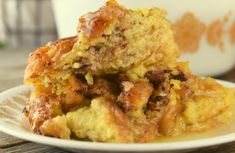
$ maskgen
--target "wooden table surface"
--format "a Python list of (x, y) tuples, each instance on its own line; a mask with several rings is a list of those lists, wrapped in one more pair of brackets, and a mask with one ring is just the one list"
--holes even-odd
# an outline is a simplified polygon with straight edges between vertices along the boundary
[[(16, 51), (18, 52), (8, 51), (1, 51), (0, 49), (0, 92), (6, 89), (22, 84), (22, 82), (24, 70), (26, 63), (27, 57), (29, 52), (24, 52)], [(69, 152), (58, 149), (54, 147), (38, 144), (22, 140), (5, 134), (1, 132), (0, 133), (0, 153), (67, 153)], [(190, 153), (235, 153), (235, 142), (231, 143), (200, 149), (194, 151)], [(233, 82), (235, 82), (235, 69), (234, 69), (222, 76), (218, 77), (218, 79), (221, 79)]]

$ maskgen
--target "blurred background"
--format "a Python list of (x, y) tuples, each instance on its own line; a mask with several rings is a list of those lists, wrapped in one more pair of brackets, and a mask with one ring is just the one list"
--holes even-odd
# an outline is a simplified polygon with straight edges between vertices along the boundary
[[(175, 37), (180, 49), (182, 53), (181, 61), (190, 60), (190, 66), (195, 73), (200, 75), (217, 77), (231, 81), (235, 76), (234, 72), (235, 56), (235, 0), (185, 0), (148, 0), (148, 2), (145, 0), (119, 0), (117, 1), (129, 8), (135, 8), (152, 7), (157, 6), (164, 9), (168, 12), (167, 18), (172, 22), (172, 26), (175, 33)], [(23, 83), (22, 81), (25, 67), (27, 62), (28, 54), (48, 42), (66, 36), (76, 35), (76, 29), (79, 16), (80, 16), (90, 11), (94, 11), (104, 4), (106, 0), (0, 0), (0, 91)]]
[(58, 38), (54, 16), (52, 8), (52, 2), (49, 0), (0, 0), (0, 91), (22, 83), (24, 71), (27, 62), (28, 54), (36, 48), (50, 41), (54, 40)]
[(52, 4), (50, 0), (0, 0), (0, 20), (1, 18), (0, 25), (0, 34), (1, 46), (4, 47), (19, 48), (33, 46), (39, 46), (49, 41), (57, 38), (57, 32), (52, 8)]

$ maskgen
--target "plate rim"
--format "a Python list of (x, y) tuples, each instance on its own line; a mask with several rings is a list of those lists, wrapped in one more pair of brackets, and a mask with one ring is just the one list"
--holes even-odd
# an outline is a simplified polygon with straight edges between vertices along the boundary
[[(188, 140), (172, 142), (165, 142), (143, 143), (126, 144), (118, 143), (110, 143), (94, 142), (74, 140), (66, 140), (39, 135), (22, 129), (21, 128), (12, 126), (10, 123), (7, 123), (0, 118), (0, 131), (7, 134), (26, 140), (33, 142), (42, 144), (49, 145), (61, 148), (74, 149), (100, 151), (118, 151), (122, 152), (127, 151), (133, 151), (137, 152), (144, 151), (174, 151), (188, 149), (192, 149), (205, 147), (227, 143), (235, 141), (235, 132), (219, 136), (194, 140)], [(9, 89), (0, 93), (0, 104), (3, 98), (8, 96), (27, 89), (29, 90), (32, 87), (21, 85)], [(225, 86), (231, 87), (235, 87), (235, 83), (216, 79), (217, 81)]]

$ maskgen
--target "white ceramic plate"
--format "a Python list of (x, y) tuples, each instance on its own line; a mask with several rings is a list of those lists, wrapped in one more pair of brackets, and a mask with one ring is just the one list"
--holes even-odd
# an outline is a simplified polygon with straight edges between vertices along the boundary
[[(179, 141), (165, 142), (154, 143), (144, 144), (118, 144), (104, 143), (90, 142), (69, 140), (65, 140), (43, 136), (32, 133), (28, 129), (24, 128), (25, 124), (22, 119), (23, 117), (22, 111), (24, 107), (26, 101), (29, 96), (31, 89), (25, 86), (20, 86), (8, 90), (0, 94), (0, 131), (4, 132), (13, 136), (30, 141), (34, 142), (53, 146), (61, 148), (75, 152), (105, 152), (103, 151), (112, 152), (168, 152), (187, 151), (198, 148), (230, 142), (235, 141), (235, 122), (234, 122), (228, 126), (221, 127), (219, 132), (211, 132), (207, 134), (203, 133), (198, 134), (190, 136), (186, 136), (184, 140)], [(222, 81), (218, 81), (222, 84), (228, 87), (235, 87), (235, 84), (233, 83)], [(191, 138), (194, 137), (194, 139)]]

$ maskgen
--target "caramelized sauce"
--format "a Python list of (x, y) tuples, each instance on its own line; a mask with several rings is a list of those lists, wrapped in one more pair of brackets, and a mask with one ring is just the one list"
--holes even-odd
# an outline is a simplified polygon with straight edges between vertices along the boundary
[(182, 135), (176, 136), (163, 136), (155, 138), (151, 143), (156, 143), (175, 142), (183, 141), (198, 140), (209, 138), (211, 138), (221, 136), (228, 134), (234, 133), (235, 121), (235, 117), (233, 117), (232, 121), (230, 123), (222, 125), (218, 127), (210, 129), (206, 131), (196, 132), (187, 132), (180, 134)]
[(77, 38), (75, 35), (74, 37), (72, 37), (61, 39), (57, 41), (53, 42), (50, 45), (49, 43), (49, 47), (52, 49), (48, 52), (49, 56), (53, 59), (52, 60), (55, 64), (59, 62), (62, 57), (67, 53), (71, 51), (75, 42), (76, 42)]
[(111, 22), (113, 20), (117, 18), (121, 18), (124, 17), (125, 13), (124, 9), (119, 6), (115, 1), (108, 1), (105, 6), (101, 7), (98, 11), (86, 14), (79, 19), (80, 22), (79, 29), (81, 29), (83, 33), (84, 31), (85, 36), (89, 38), (95, 38), (101, 35), (101, 34), (104, 30)]

